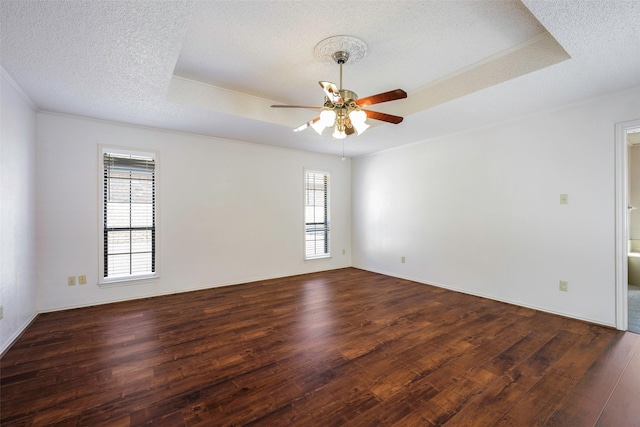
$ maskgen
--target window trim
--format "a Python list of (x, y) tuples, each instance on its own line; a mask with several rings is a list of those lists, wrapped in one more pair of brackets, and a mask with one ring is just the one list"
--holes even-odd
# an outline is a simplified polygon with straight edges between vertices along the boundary
[[(332, 195), (331, 186), (331, 175), (330, 171), (311, 168), (304, 168), (303, 175), (303, 198), (302, 202), (303, 212), (303, 219), (302, 223), (303, 227), (303, 257), (304, 261), (313, 261), (315, 260), (332, 258), (332, 251), (331, 222), (331, 193)], [(328, 234), (326, 248), (327, 252), (322, 254), (309, 256), (307, 254), (306, 246), (307, 238), (306, 199), (307, 183), (307, 174), (309, 173), (322, 174), (328, 177), (329, 184), (327, 190), (327, 204), (326, 208), (328, 212), (326, 221), (327, 227), (326, 233)]]
[[(159, 207), (160, 194), (159, 186), (159, 152), (155, 150), (139, 150), (120, 146), (99, 144), (98, 147), (98, 169), (97, 173), (98, 177), (98, 222), (98, 286), (102, 287), (121, 286), (148, 282), (157, 280), (160, 276), (160, 235), (159, 226), (160, 222)], [(112, 278), (104, 278), (104, 153), (113, 153), (127, 155), (149, 157), (153, 157), (154, 161), (154, 192), (155, 204), (154, 208), (155, 220), (155, 258), (154, 263), (156, 271), (152, 273)]]

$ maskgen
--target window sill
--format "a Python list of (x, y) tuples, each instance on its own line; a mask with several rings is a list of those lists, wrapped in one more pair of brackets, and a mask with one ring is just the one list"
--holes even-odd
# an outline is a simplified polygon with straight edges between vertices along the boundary
[(155, 281), (159, 279), (159, 275), (145, 275), (143, 276), (127, 277), (110, 279), (99, 281), (98, 286), (101, 288), (108, 288), (122, 286), (127, 286), (151, 282)]
[(324, 255), (312, 257), (309, 257), (305, 258), (305, 261), (311, 261), (327, 259), (331, 259), (332, 257), (330, 254), (328, 255)]

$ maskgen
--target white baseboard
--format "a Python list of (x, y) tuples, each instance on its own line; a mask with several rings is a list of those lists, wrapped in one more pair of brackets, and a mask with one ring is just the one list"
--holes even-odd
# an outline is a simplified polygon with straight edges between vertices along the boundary
[(401, 275), (373, 269), (356, 266), (353, 267), (376, 273), (407, 280), (422, 284), (429, 285), (457, 292), (501, 302), (521, 307), (532, 309), (539, 311), (564, 317), (612, 328), (616, 328), (615, 323), (609, 323), (564, 312), (552, 310), (534, 305), (517, 302), (507, 299), (499, 298), (481, 293), (477, 292), (471, 292), (467, 290), (444, 284), (413, 277)]
[(40, 309), (38, 313), (43, 313), (54, 312), (101, 305), (156, 297), (204, 290), (222, 287), (232, 286), (270, 280), (280, 279), (300, 275), (317, 273), (323, 271), (329, 271), (352, 267), (350, 266), (342, 266), (324, 270), (295, 272), (282, 276), (278, 276), (258, 277), (239, 280), (238, 281), (217, 283), (203, 285), (181, 289), (136, 296), (132, 297), (118, 298), (91, 302), (69, 306), (50, 307), (45, 309)]
[(0, 359), (5, 353), (16, 341), (26, 330), (31, 324), (35, 320), (39, 313), (34, 313), (9, 339), (0, 349)]

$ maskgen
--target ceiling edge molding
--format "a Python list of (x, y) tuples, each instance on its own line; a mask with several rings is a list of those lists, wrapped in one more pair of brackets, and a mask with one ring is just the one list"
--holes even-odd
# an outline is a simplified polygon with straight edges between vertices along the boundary
[(38, 113), (40, 110), (34, 102), (30, 98), (22, 89), (6, 70), (0, 64), (0, 73), (14, 89), (24, 100), (34, 112)]
[(408, 99), (401, 105), (393, 106), (393, 113), (403, 115), (409, 115), (490, 87), (561, 62), (571, 58), (564, 49), (547, 31), (533, 38), (437, 80), (409, 94)]
[(203, 108), (208, 110), (252, 119), (294, 128), (306, 122), (312, 117), (308, 112), (315, 110), (277, 109), (270, 107), (279, 102), (227, 89), (174, 75), (171, 79), (167, 94), (167, 100), (175, 103)]

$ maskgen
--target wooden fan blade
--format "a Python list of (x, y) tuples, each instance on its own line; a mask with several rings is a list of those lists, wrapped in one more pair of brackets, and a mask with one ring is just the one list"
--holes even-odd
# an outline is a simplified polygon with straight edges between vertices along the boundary
[(341, 96), (338, 87), (334, 83), (323, 81), (319, 81), (320, 86), (322, 87), (326, 95), (329, 99), (334, 105), (343, 105), (344, 102)]
[(317, 117), (304, 124), (293, 130), (295, 132), (303, 131), (304, 130), (311, 126), (314, 123), (320, 120), (320, 117)]
[(390, 91), (386, 92), (359, 99), (356, 102), (357, 105), (362, 107), (395, 100), (402, 99), (407, 97), (407, 93), (400, 89)]
[(403, 117), (393, 115), (374, 111), (366, 110), (361, 110), (366, 112), (368, 118), (387, 122), (395, 124), (399, 124), (403, 121)]
[(272, 108), (296, 108), (315, 109), (321, 109), (324, 107), (320, 106), (309, 106), (291, 105), (271, 105)]

